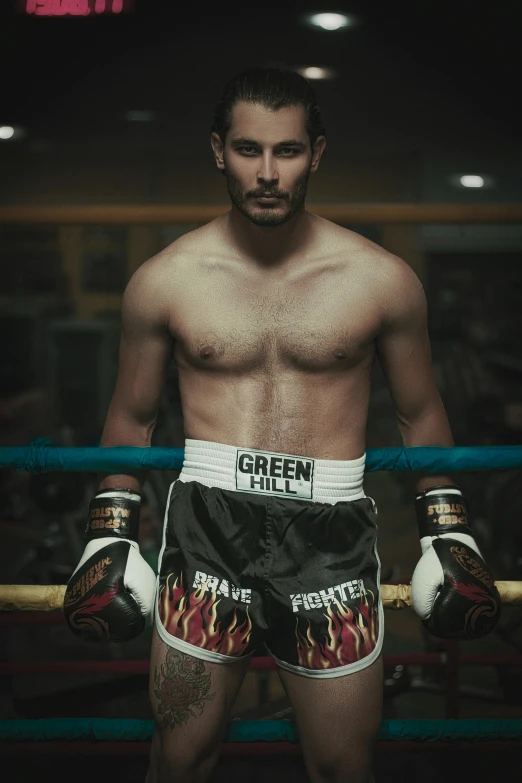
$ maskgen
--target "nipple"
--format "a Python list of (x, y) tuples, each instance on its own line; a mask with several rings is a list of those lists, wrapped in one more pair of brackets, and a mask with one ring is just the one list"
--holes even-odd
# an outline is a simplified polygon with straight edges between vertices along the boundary
[(200, 358), (205, 359), (211, 358), (212, 357), (214, 352), (212, 347), (210, 346), (204, 346), (199, 350), (199, 354)]

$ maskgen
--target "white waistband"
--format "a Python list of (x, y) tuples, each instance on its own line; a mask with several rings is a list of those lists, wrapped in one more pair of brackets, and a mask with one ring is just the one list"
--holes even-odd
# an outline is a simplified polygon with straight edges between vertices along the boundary
[[(313, 462), (313, 478), (310, 501), (333, 504), (340, 501), (361, 499), (365, 497), (363, 482), (365, 466), (365, 454), (359, 458), (345, 461), (331, 460), (323, 460), (238, 447), (230, 445), (191, 439), (187, 439), (185, 443), (184, 461), (179, 480), (185, 482), (196, 481), (206, 486), (235, 491), (246, 491), (237, 485), (236, 475), (238, 460), (238, 452), (249, 452), (254, 454), (293, 459)], [(279, 492), (264, 491), (263, 494), (279, 494)]]

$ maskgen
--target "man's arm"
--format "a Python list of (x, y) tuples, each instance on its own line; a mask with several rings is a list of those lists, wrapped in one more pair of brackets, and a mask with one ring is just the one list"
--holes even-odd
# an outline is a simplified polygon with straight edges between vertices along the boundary
[[(406, 447), (423, 446), (453, 446), (454, 442), (446, 412), (436, 385), (431, 362), (431, 352), (427, 327), (427, 311), (425, 295), (419, 279), (407, 264), (399, 259), (392, 258), (385, 276), (381, 330), (377, 338), (377, 352), (393, 401), (403, 442)], [(420, 492), (431, 487), (455, 483), (454, 479), (446, 475), (427, 474), (420, 477), (415, 489)]]
[[(500, 616), (500, 596), (481, 553), (468, 519), (467, 502), (451, 477), (427, 474), (417, 482), (416, 511), (422, 555), (413, 573), (411, 583), (412, 605), (428, 630), (437, 637), (467, 639), (483, 637), (494, 628)], [(398, 259), (392, 259), (387, 283), (384, 287), (385, 301), (381, 333), (378, 338), (378, 352), (395, 406), (401, 434), (406, 446), (453, 446), (453, 440), (447, 417), (434, 380), (427, 326), (425, 297), (419, 280), (409, 267)]]
[[(140, 554), (139, 543), (140, 491), (144, 476), (140, 472), (125, 475), (109, 474), (102, 478), (99, 490), (91, 501), (84, 537), (86, 545), (82, 556), (68, 583), (64, 598), (64, 612), (66, 620), (73, 633), (84, 639), (121, 642), (130, 640), (140, 634), (153, 615), (156, 581), (155, 573)], [(101, 442), (101, 446), (150, 446), (172, 342), (168, 330), (168, 302), (165, 293), (169, 289), (163, 279), (161, 256), (145, 263), (134, 275), (125, 291), (122, 307), (122, 328), (118, 376), (115, 390), (108, 412)]]
[[(114, 392), (107, 414), (100, 445), (104, 447), (124, 445), (142, 447), (150, 446), (171, 353), (173, 340), (168, 331), (168, 313), (163, 276), (159, 271), (160, 258), (156, 257), (142, 265), (132, 277), (124, 293), (122, 305), (122, 322), (118, 374)], [(100, 477), (100, 490), (122, 486), (139, 492), (145, 478), (143, 472), (123, 475), (110, 474)]]

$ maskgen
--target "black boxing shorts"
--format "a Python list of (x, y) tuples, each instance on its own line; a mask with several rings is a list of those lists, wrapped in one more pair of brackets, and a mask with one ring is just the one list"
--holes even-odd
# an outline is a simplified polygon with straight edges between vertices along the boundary
[(381, 652), (384, 629), (382, 604), (380, 598), (380, 564), (377, 552), (377, 514), (374, 502), (362, 491), (365, 457), (349, 461), (319, 460), (187, 439), (182, 473), (170, 488), (160, 558), (155, 622), (158, 634), (165, 643), (192, 656), (215, 663), (228, 663), (266, 648), (281, 668), (309, 677), (335, 677), (361, 670), (374, 662)]

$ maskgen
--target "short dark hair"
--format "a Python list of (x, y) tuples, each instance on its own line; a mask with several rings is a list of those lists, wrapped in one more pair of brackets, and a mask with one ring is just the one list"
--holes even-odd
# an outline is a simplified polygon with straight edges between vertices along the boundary
[(217, 103), (211, 130), (219, 134), (224, 143), (231, 124), (232, 110), (237, 102), (244, 101), (260, 104), (273, 111), (292, 105), (304, 105), (306, 117), (306, 128), (312, 147), (319, 135), (326, 135), (315, 93), (306, 79), (290, 68), (279, 66), (257, 66), (246, 69), (234, 77), (226, 84), (221, 98)]

